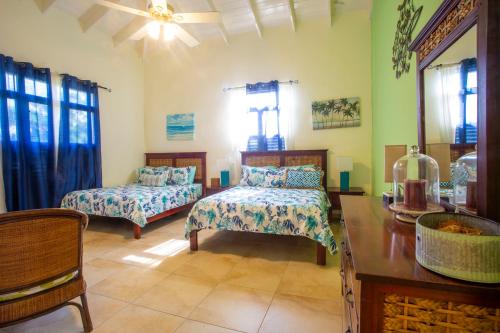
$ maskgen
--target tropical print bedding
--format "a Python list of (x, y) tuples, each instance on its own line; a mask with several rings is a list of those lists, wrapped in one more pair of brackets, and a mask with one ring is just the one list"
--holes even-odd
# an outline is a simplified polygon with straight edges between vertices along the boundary
[(185, 185), (171, 185), (158, 187), (135, 184), (70, 192), (62, 199), (61, 208), (67, 208), (74, 209), (89, 214), (113, 217), (123, 217), (143, 227), (147, 222), (147, 218), (161, 213), (165, 211), (191, 203), (201, 197), (202, 188), (200, 183)]
[(185, 228), (187, 239), (192, 230), (210, 229), (223, 230), (244, 231), (275, 234), (305, 236), (318, 242), (328, 248), (331, 253), (336, 252), (336, 243), (328, 222), (328, 210), (330, 205), (325, 191), (316, 189), (301, 189), (269, 188), (249, 186), (238, 186), (226, 191), (199, 200), (193, 207), (188, 217)]

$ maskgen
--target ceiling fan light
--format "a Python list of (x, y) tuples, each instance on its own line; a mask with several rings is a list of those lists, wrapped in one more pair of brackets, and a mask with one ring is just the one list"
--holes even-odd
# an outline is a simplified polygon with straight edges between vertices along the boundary
[(168, 8), (167, 1), (165, 0), (149, 0), (148, 7), (149, 11), (156, 14), (157, 15), (166, 15), (168, 12)]
[(168, 23), (163, 25), (163, 37), (165, 41), (171, 41), (175, 39), (176, 37), (176, 27), (174, 24), (170, 24)]
[(148, 33), (149, 36), (153, 39), (158, 40), (160, 36), (161, 32), (161, 25), (159, 22), (155, 21), (148, 23), (147, 29)]

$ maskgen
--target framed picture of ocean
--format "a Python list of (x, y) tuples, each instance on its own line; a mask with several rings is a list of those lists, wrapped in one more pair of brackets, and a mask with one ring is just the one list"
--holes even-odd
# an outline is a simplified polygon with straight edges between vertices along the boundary
[(166, 128), (167, 136), (167, 140), (172, 141), (190, 141), (194, 139), (195, 122), (194, 121), (194, 113), (188, 113), (186, 114), (177, 114), (167, 115), (167, 123)]
[(352, 127), (357, 127), (361, 125), (360, 112), (360, 98), (356, 97), (344, 98), (321, 101), (314, 101), (312, 104), (313, 130)]

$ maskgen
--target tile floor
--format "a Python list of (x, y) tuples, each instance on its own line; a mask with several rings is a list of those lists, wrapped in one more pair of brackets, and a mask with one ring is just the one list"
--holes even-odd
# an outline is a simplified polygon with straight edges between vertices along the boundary
[[(343, 314), (339, 268), (339, 255), (327, 255), (327, 265), (323, 267), (315, 265), (315, 244), (309, 239), (247, 233), (203, 231), (199, 233), (200, 251), (190, 254), (189, 243), (183, 238), (185, 215), (176, 216), (153, 224), (144, 229), (142, 240), (133, 240), (131, 227), (118, 222), (93, 221), (84, 235), (84, 276), (88, 284), (87, 293), (95, 333), (113, 332), (168, 333), (223, 333), (238, 332), (293, 333), (322, 332), (343, 333)], [(46, 333), (65, 332), (83, 332), (78, 310), (72, 307), (66, 307), (53, 313), (25, 323), (5, 328), (1, 332)], [(338, 227), (333, 227), (334, 231), (338, 236)]]

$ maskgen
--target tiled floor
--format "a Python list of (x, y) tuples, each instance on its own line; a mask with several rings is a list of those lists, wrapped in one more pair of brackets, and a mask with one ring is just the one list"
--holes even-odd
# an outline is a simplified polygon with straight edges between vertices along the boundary
[[(190, 254), (189, 243), (183, 238), (185, 214), (147, 226), (141, 240), (133, 240), (131, 226), (105, 221), (93, 221), (84, 235), (84, 274), (88, 287), (87, 292), (95, 332), (186, 333), (222, 333), (239, 332), (292, 333), (323, 332), (338, 333), (343, 332), (342, 300), (340, 294), (339, 255), (327, 255), (327, 266), (323, 267), (315, 265), (315, 244), (308, 239), (247, 233), (203, 231), (199, 233), (200, 251)], [(81, 321), (77, 309), (66, 307), (56, 312), (25, 323), (9, 327), (0, 332), (46, 333), (65, 332), (82, 332)]]

